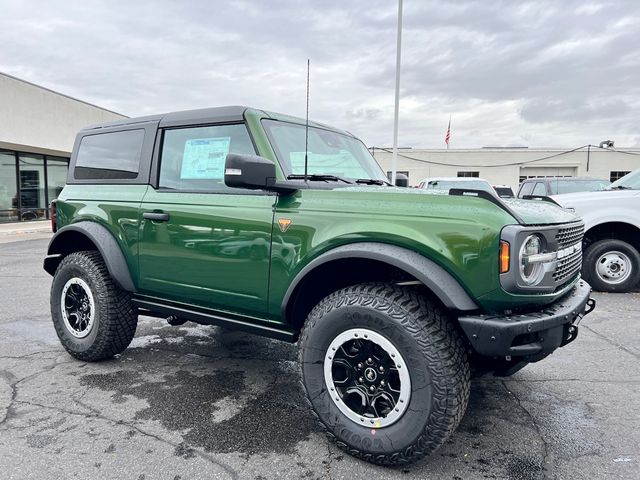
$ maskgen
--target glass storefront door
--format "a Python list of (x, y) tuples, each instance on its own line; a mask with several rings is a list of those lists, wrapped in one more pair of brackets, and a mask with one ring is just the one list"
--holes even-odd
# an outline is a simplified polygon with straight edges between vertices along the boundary
[(20, 205), (20, 220), (28, 220), (45, 219), (47, 215), (47, 203), (45, 185), (45, 176), (44, 159), (42, 155), (28, 154), (19, 153), (19, 167)]
[(18, 220), (17, 199), (16, 164), (15, 153), (12, 151), (0, 151), (0, 222), (13, 222)]

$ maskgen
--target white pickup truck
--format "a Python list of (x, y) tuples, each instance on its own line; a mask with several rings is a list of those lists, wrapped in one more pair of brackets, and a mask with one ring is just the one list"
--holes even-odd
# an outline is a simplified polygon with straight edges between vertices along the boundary
[(585, 234), (583, 242), (583, 260), (582, 275), (595, 290), (610, 292), (626, 292), (638, 286), (640, 279), (640, 169), (632, 172), (610, 185), (605, 191), (585, 192), (557, 195), (550, 197), (557, 203), (581, 216), (585, 223)]

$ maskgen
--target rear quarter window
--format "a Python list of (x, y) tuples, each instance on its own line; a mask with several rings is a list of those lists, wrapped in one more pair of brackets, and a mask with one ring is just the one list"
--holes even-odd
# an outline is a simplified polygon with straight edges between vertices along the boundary
[(140, 162), (145, 132), (144, 128), (131, 130), (88, 135), (83, 137), (78, 148), (73, 175), (75, 179), (84, 180), (124, 180), (137, 178), (140, 170)]

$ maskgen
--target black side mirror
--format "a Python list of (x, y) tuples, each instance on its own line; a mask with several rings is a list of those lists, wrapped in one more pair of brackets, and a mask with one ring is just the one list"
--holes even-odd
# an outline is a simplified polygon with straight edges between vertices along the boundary
[(402, 187), (408, 187), (408, 177), (405, 175), (400, 173), (396, 173), (396, 177), (395, 186)]
[(281, 182), (276, 182), (276, 168), (274, 163), (266, 158), (254, 155), (234, 154), (229, 153), (226, 157), (224, 179), (226, 185), (233, 188), (258, 189), (273, 191), (284, 193), (290, 193), (298, 189), (294, 186)]

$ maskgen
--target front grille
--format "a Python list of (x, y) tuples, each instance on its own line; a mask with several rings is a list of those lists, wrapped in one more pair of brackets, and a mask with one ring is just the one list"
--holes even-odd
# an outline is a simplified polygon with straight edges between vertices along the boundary
[(558, 250), (575, 244), (582, 241), (584, 233), (584, 224), (579, 225), (560, 229), (559, 230), (555, 237), (558, 244)]
[[(556, 265), (556, 269), (553, 275), (554, 280), (557, 286), (563, 283), (568, 279), (571, 278), (581, 269), (582, 261), (582, 249), (579, 250), (565, 257), (558, 260)], [(558, 251), (577, 244), (581, 245), (584, 232), (584, 225), (572, 226), (574, 227), (561, 228), (556, 235), (556, 239), (558, 246)]]

